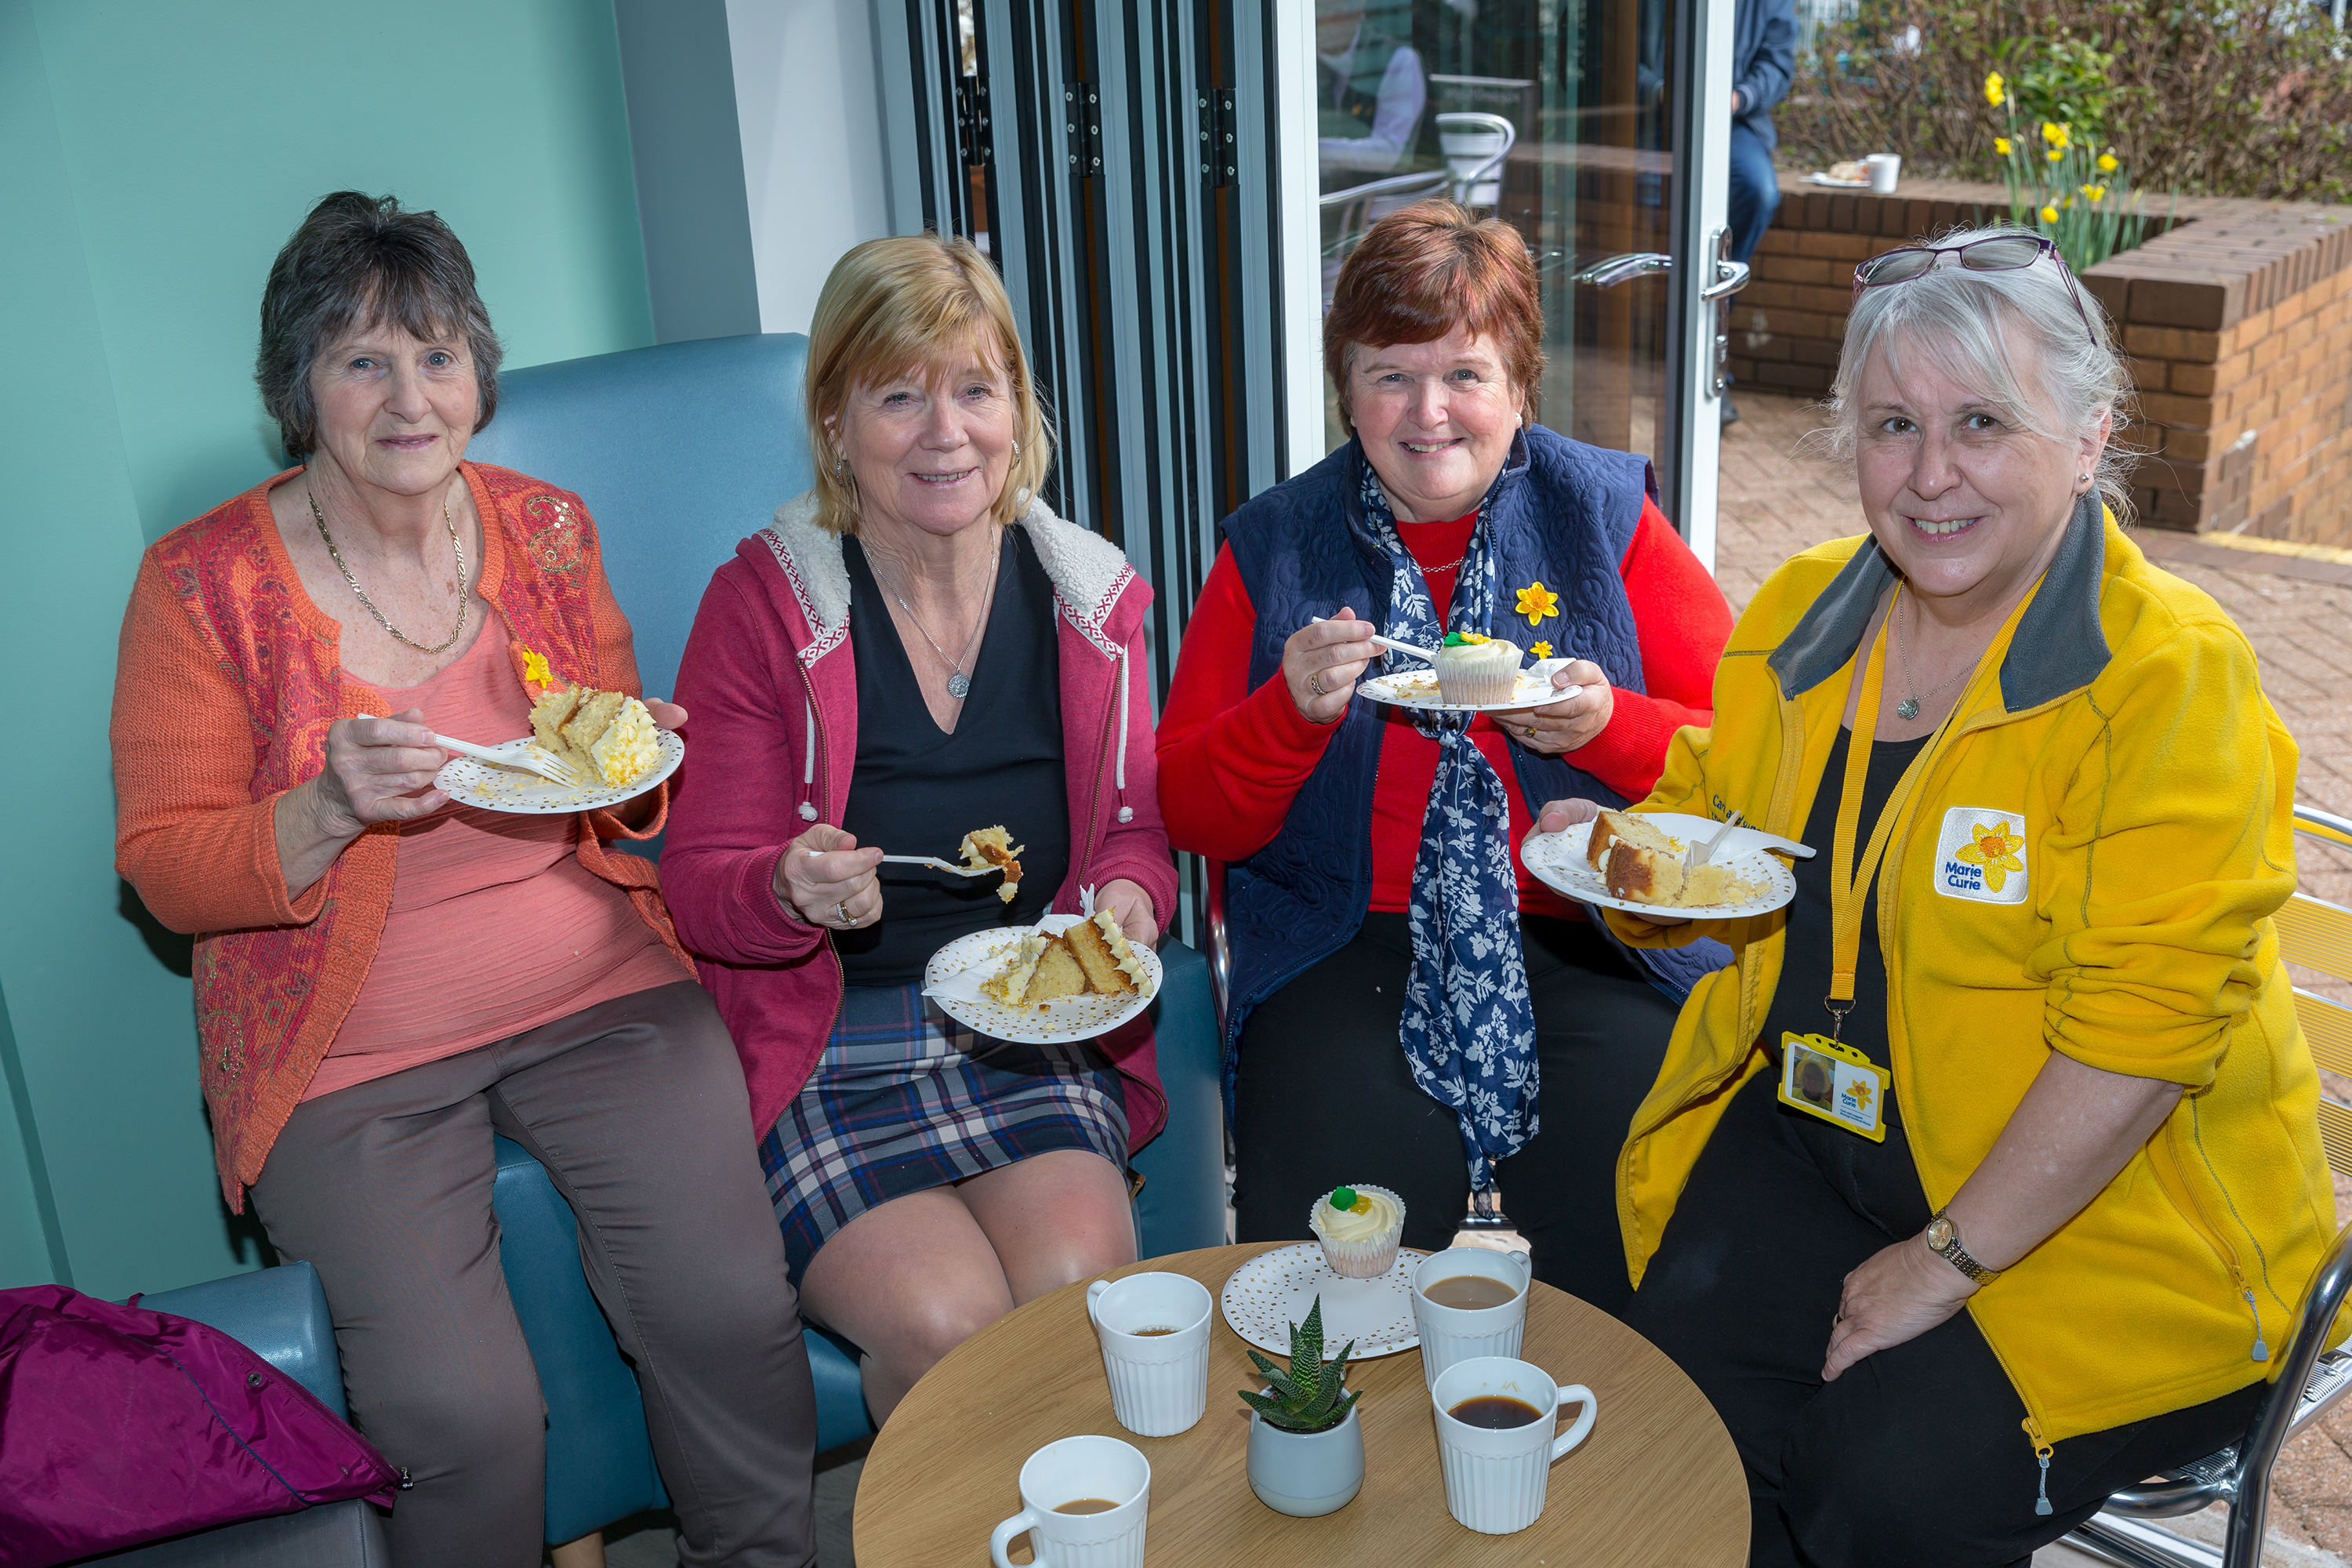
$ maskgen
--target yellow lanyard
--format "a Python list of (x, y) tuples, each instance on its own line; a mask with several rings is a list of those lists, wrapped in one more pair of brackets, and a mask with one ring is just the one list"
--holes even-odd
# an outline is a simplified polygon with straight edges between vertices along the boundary
[(1849, 740), (1831, 863), (1832, 931), (1832, 974), (1824, 1005), (1833, 1018), (1832, 1039), (1837, 1039), (1853, 1003), (1862, 919), (1869, 889), (1877, 874), (1896, 824), (1962, 703), (1958, 700), (1903, 773), (1879, 814), (1859, 867), (1855, 865), (1854, 849), (1881, 697), (1884, 658), (1890, 627), (1899, 606), (1899, 586), (1860, 671), (1862, 688)]

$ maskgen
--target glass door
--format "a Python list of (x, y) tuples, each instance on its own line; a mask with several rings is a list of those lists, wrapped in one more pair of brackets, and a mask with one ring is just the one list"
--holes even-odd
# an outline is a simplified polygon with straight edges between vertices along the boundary
[[(1538, 268), (1545, 318), (1546, 372), (1532, 398), (1536, 419), (1578, 439), (1648, 457), (1656, 468), (1669, 513), (1711, 564), (1719, 386), (1715, 374), (1717, 298), (1744, 279), (1744, 268), (1715, 264), (1715, 232), (1723, 229), (1724, 156), (1727, 152), (1731, 0), (1294, 0), (1303, 7), (1285, 78), (1295, 86), (1283, 141), (1312, 162), (1313, 217), (1286, 224), (1303, 262), (1286, 264), (1293, 310), (1314, 299), (1317, 329), (1286, 334), (1293, 357), (1314, 347), (1339, 268), (1373, 221), (1413, 201), (1444, 195), (1509, 224), (1525, 238)], [(1293, 405), (1294, 470), (1344, 442), (1333, 386), (1318, 375), (1319, 408)]]

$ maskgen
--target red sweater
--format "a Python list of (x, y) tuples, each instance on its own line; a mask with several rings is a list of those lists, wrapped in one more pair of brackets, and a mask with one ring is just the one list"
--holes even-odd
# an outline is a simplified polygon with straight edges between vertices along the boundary
[[(1273, 839), (1338, 725), (1316, 725), (1298, 712), (1279, 673), (1252, 692), (1247, 669), (1255, 615), (1228, 547), (1221, 550), (1189, 623), (1158, 736), (1161, 804), (1171, 846), (1227, 862), (1246, 858)], [(1653, 502), (1644, 501), (1643, 517), (1620, 566), (1638, 629), (1646, 696), (1618, 689), (1608, 725), (1568, 760), (1633, 801), (1647, 796), (1660, 773), (1672, 734), (1684, 725), (1711, 726), (1712, 675), (1734, 619), (1721, 592)], [(1400, 913), (1408, 908), (1412, 871), (1440, 754), (1438, 742), (1419, 732), (1400, 709), (1378, 708), (1384, 728), (1373, 804), (1371, 910)], [(1471, 733), (1507, 786), (1512, 839), (1524, 912), (1574, 917), (1576, 908), (1533, 879), (1518, 861), (1518, 847), (1533, 820), (1507, 754), (1508, 739), (1488, 716), (1479, 715)], [(1475, 522), (1475, 513), (1450, 521), (1399, 525), (1437, 605), (1450, 605), (1457, 570)]]

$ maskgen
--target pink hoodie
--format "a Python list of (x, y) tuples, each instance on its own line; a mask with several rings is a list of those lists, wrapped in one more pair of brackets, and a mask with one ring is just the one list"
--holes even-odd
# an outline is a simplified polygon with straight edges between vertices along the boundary
[[(661, 868), (663, 892), (678, 932), (727, 1022), (744, 1066), (756, 1132), (764, 1135), (805, 1082), (820, 1058), (839, 1007), (845, 982), (827, 931), (789, 915), (772, 892), (774, 867), (787, 845), (817, 820), (841, 824), (856, 754), (856, 676), (848, 636), (849, 584), (839, 537), (817, 526), (810, 496), (780, 507), (773, 527), (742, 542), (706, 590), (684, 655), (675, 699), (688, 710), (688, 761), (673, 787)], [(1151, 594), (1116, 546), (1033, 503), (1020, 521), (1055, 588), (1073, 862), (1053, 909), (1077, 911), (1080, 888), (1125, 878), (1147, 889), (1164, 930), (1176, 905), (1176, 877), (1159, 809), (1143, 628)], [(1124, 1079), (1132, 1149), (1156, 1136), (1166, 1118), (1150, 1023), (1140, 1018), (1097, 1042)]]

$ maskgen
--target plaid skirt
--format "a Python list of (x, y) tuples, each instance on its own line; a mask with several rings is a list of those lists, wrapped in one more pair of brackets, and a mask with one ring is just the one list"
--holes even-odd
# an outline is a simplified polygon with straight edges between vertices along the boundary
[(809, 1262), (830, 1237), (866, 1211), (898, 1196), (950, 1184), (1054, 1149), (1092, 1150), (1125, 1172), (1129, 1131), (1118, 1075), (1087, 1041), (1039, 1047), (982, 1037), (944, 1016), (911, 984), (897, 987), (848, 987), (825, 1049), (807, 1083), (759, 1145), (767, 1187), (785, 1243), (790, 1279), (797, 1289)]

